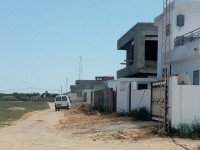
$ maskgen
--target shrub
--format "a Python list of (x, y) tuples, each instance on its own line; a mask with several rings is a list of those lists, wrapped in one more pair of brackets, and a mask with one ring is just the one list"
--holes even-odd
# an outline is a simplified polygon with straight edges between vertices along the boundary
[(173, 133), (178, 135), (179, 137), (184, 138), (199, 139), (200, 137), (200, 124), (199, 119), (194, 118), (196, 119), (193, 121), (191, 125), (184, 123), (179, 124), (177, 128), (175, 129), (177, 130), (173, 130)]
[(129, 113), (129, 116), (132, 117), (137, 120), (144, 120), (145, 121), (150, 120), (150, 111), (144, 106), (137, 108), (133, 110)]

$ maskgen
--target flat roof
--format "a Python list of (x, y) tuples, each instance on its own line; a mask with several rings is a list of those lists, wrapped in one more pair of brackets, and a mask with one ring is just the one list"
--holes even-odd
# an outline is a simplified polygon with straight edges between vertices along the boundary
[(134, 35), (135, 35), (137, 30), (140, 30), (137, 28), (147, 28), (147, 29), (151, 27), (151, 28), (153, 27), (157, 28), (154, 26), (154, 23), (142, 23), (140, 22), (136, 24), (128, 31), (119, 39), (118, 38), (117, 45), (117, 49), (120, 50), (125, 50), (123, 46), (130, 42), (134, 40)]

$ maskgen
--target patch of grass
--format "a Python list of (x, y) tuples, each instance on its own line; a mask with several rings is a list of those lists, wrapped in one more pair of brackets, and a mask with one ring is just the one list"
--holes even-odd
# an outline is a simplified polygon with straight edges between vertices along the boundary
[(26, 97), (14, 98), (16, 97), (10, 98), (6, 98), (0, 97), (0, 101), (24, 101), (39, 102), (53, 102), (56, 100), (53, 98), (34, 98)]
[(177, 128), (175, 129), (173, 129), (173, 134), (181, 138), (186, 138), (195, 139), (199, 139), (200, 137), (200, 123), (199, 119), (196, 119), (195, 117), (195, 119), (192, 123), (191, 125), (184, 123), (179, 124)]
[(20, 118), (26, 113), (34, 111), (48, 109), (49, 107), (48, 103), (46, 102), (24, 102), (8, 101), (0, 101), (0, 126), (7, 124), (8, 124), (9, 121), (13, 121), (18, 119)]
[(121, 112), (119, 114), (118, 112), (118, 117), (128, 117), (129, 115), (129, 113)]
[(130, 111), (132, 112), (128, 113), (124, 111), (123, 111), (119, 113), (118, 114), (119, 117), (131, 117), (135, 119), (133, 120), (137, 120), (148, 121), (150, 120), (150, 111), (144, 106), (137, 108)]
[(146, 121), (150, 120), (150, 112), (145, 106), (141, 106), (143, 107), (140, 107), (131, 111), (128, 115), (128, 116), (132, 117), (136, 120), (142, 120)]

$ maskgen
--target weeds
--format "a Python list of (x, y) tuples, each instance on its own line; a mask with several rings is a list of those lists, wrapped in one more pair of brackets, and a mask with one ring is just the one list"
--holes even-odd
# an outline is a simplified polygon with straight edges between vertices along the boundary
[[(0, 101), (0, 126), (7, 124), (8, 124), (8, 122), (16, 120), (22, 117), (25, 113), (39, 110), (48, 109), (49, 107), (49, 105), (45, 102), (16, 102), (10, 101), (4, 102), (6, 101)], [(15, 109), (17, 108), (19, 108), (20, 109)], [(14, 109), (12, 109), (13, 107)]]
[(144, 106), (137, 108), (133, 110), (128, 114), (129, 116), (134, 118), (136, 120), (142, 120), (146, 121), (150, 120), (150, 111)]
[(128, 113), (124, 111), (120, 112), (119, 115), (121, 117), (132, 117), (135, 119), (133, 120), (138, 120), (149, 121), (150, 119), (150, 111), (144, 106), (137, 108), (130, 111), (132, 112)]
[(195, 117), (195, 119), (192, 123), (191, 125), (184, 123), (179, 124), (177, 128), (172, 130), (173, 133), (179, 137), (184, 138), (199, 139), (200, 137), (200, 124), (199, 119), (196, 119)]

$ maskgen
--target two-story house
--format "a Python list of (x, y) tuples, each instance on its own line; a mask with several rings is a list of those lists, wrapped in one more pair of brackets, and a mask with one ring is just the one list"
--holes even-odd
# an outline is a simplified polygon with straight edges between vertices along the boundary
[[(164, 122), (165, 125), (170, 125), (171, 127), (175, 127), (181, 123), (186, 123), (191, 124), (195, 119), (200, 117), (199, 104), (200, 106), (199, 96), (200, 98), (200, 89), (199, 82), (200, 78), (199, 74), (200, 66), (200, 23), (199, 19), (200, 15), (200, 1), (194, 0), (174, 0), (168, 5), (164, 8), (163, 13), (156, 17), (154, 21), (155, 24), (158, 28), (158, 54), (157, 73), (157, 77), (160, 81), (151, 85), (153, 85), (152, 89), (151, 112), (152, 116)], [(168, 80), (162, 81), (163, 77)], [(166, 74), (167, 70), (167, 76), (162, 76)], [(184, 78), (181, 76), (179, 76), (184, 74)]]
[[(176, 75), (182, 72), (187, 73), (190, 79), (190, 83), (195, 85), (199, 85), (200, 75), (199, 71), (200, 69), (200, 32), (200, 23), (199, 19), (200, 15), (200, 1), (188, 0), (174, 0), (169, 6), (169, 18), (170, 16), (169, 26), (170, 46), (169, 51), (167, 51), (165, 55), (169, 57), (166, 62), (169, 67), (168, 71), (169, 75)], [(163, 32), (165, 32), (165, 29), (163, 29), (163, 14), (162, 14), (155, 18), (155, 25), (158, 26), (158, 56), (157, 75), (158, 79), (162, 79), (162, 71), (163, 67), (162, 60), (162, 50), (163, 46), (162, 44), (163, 36)]]
[(155, 27), (153, 23), (138, 23), (134, 26), (120, 38), (117, 42), (117, 49), (120, 50), (125, 50), (126, 52), (126, 57), (123, 64), (125, 64), (126, 67), (122, 69), (117, 71), (117, 78), (131, 78), (133, 77), (146, 78), (150, 76), (156, 76), (157, 70), (156, 72), (157, 66), (157, 53), (158, 35), (158, 31), (157, 27)]
[[(126, 54), (126, 58), (122, 64), (126, 67), (117, 71), (117, 79), (114, 83), (108, 82), (107, 85), (108, 88), (112, 88), (115, 91), (117, 99), (115, 105), (116, 103), (116, 112), (129, 112), (134, 109), (143, 106), (150, 108), (150, 103), (151, 93), (150, 89), (151, 82), (156, 80), (157, 66), (157, 57), (158, 31), (156, 26), (152, 23), (137, 23), (128, 31), (117, 41), (117, 50), (125, 50)], [(109, 85), (112, 84), (112, 86)]]

